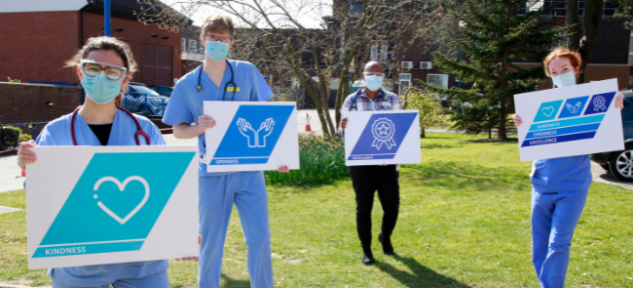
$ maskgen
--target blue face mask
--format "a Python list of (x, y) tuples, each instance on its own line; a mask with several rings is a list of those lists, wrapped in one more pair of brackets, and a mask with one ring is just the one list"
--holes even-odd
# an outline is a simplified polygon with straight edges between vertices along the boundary
[(215, 61), (221, 61), (227, 57), (229, 50), (229, 44), (221, 42), (222, 41), (206, 41), (206, 52), (210, 57), (212, 59)]
[(575, 75), (573, 71), (572, 71), (552, 77), (552, 80), (556, 87), (560, 88), (569, 86), (576, 85), (576, 79)]
[(384, 77), (381, 77), (373, 75), (371, 76), (369, 76), (365, 77), (365, 80), (366, 86), (369, 90), (374, 92), (379, 90), (382, 86)]
[(101, 72), (97, 77), (91, 78), (84, 75), (81, 82), (82, 86), (85, 90), (88, 97), (93, 101), (98, 104), (105, 104), (110, 102), (118, 96), (121, 91), (121, 81), (113, 81), (106, 78), (105, 74), (102, 70)]

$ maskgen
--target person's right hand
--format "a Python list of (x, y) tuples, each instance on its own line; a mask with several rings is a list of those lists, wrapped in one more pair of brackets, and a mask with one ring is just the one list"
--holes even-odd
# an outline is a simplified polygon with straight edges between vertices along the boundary
[(208, 115), (200, 115), (198, 119), (198, 126), (200, 130), (200, 134), (202, 134), (208, 129), (213, 128), (216, 124), (215, 120), (210, 116)]
[(36, 142), (33, 140), (29, 140), (28, 142), (24, 142), (20, 143), (20, 147), (17, 154), (18, 154), (18, 165), (22, 170), (23, 171), (25, 170), (25, 166), (28, 164), (34, 163), (36, 160), (36, 153), (31, 149), (37, 146)]
[(346, 129), (348, 121), (348, 118), (343, 118), (341, 121), (341, 129), (344, 130)]
[(515, 127), (517, 127), (517, 129), (520, 125), (521, 127), (522, 121), (521, 117), (517, 114), (516, 113), (513, 117), (514, 123), (515, 123)]

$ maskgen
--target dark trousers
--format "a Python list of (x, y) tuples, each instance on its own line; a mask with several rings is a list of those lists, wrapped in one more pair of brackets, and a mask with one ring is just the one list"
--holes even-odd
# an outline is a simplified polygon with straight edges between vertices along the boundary
[(389, 239), (396, 225), (400, 201), (399, 195), (398, 172), (395, 165), (389, 165), (387, 166), (350, 166), (349, 168), (354, 190), (356, 195), (356, 215), (357, 229), (361, 244), (364, 250), (369, 250), (371, 246), (372, 230), (371, 232), (372, 222), (371, 215), (374, 199), (374, 194), (376, 190), (384, 212), (382, 222), (382, 236)]

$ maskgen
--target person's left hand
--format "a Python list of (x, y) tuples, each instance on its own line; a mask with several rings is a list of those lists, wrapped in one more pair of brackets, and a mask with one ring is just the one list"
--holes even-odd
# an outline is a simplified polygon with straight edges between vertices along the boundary
[(624, 107), (623, 99), (624, 97), (623, 93), (619, 92), (616, 96), (615, 98), (614, 107), (620, 109), (621, 111)]
[(288, 173), (289, 171), (289, 169), (287, 165), (281, 167), (276, 171), (283, 173)]

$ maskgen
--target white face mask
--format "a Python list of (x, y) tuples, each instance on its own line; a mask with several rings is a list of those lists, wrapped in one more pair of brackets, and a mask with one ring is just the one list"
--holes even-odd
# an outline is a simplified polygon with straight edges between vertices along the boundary
[(383, 77), (372, 75), (373, 76), (369, 76), (365, 77), (366, 86), (369, 90), (374, 92), (379, 90), (381, 87), (383, 83)]
[(554, 83), (558, 88), (576, 85), (576, 79), (575, 75), (573, 71), (571, 71), (552, 77), (553, 84)]

